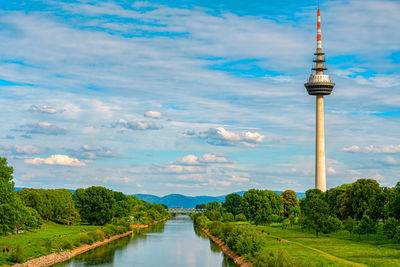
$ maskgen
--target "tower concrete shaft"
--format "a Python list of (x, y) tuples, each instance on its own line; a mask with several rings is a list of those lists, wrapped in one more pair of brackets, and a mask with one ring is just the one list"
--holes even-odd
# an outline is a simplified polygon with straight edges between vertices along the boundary
[(313, 61), (316, 65), (311, 69), (316, 72), (311, 74), (308, 81), (305, 86), (310, 96), (311, 95), (316, 96), (316, 138), (315, 161), (315, 188), (326, 192), (326, 175), (325, 152), (325, 144), (324, 121), (324, 95), (330, 95), (335, 85), (335, 84), (331, 82), (329, 75), (324, 74), (324, 71), (328, 69), (322, 65), (325, 61), (324, 54), (322, 51), (321, 28), (320, 11), (318, 7), (317, 22), (317, 47), (315, 55), (316, 57)]
[(320, 190), (324, 192), (326, 191), (326, 175), (325, 152), (325, 144), (324, 121), (324, 102), (323, 95), (317, 95), (316, 98), (316, 138), (315, 161), (315, 188)]

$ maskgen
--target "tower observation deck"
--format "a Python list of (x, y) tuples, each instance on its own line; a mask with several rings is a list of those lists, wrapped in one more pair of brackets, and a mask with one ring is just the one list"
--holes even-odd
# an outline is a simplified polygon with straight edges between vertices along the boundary
[(314, 54), (317, 57), (312, 61), (316, 64), (312, 69), (313, 72), (310, 76), (308, 82), (304, 84), (307, 90), (309, 95), (316, 96), (316, 140), (315, 163), (315, 188), (326, 192), (326, 177), (325, 154), (325, 145), (324, 122), (324, 107), (323, 96), (330, 95), (335, 85), (330, 79), (330, 76), (323, 72), (328, 69), (322, 65), (326, 60), (322, 51), (321, 28), (320, 11), (318, 6), (317, 21), (317, 48)]

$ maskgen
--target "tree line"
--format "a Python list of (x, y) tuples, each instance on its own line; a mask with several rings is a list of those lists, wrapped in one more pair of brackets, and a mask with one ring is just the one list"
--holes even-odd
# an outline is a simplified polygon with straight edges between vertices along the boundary
[(25, 188), (16, 192), (14, 191), (13, 172), (13, 167), (8, 166), (6, 158), (0, 157), (0, 235), (5, 235), (23, 230), (41, 227), (43, 220), (50, 220), (57, 223), (64, 224), (86, 223), (97, 225), (103, 225), (119, 219), (123, 219), (132, 223), (143, 224), (147, 224), (168, 217), (167, 206), (160, 204), (151, 204), (136, 197), (113, 191), (104, 187), (94, 186), (84, 189), (77, 189), (73, 194), (70, 190), (64, 189), (31, 189)]
[(262, 224), (281, 223), (283, 228), (298, 224), (304, 229), (314, 230), (317, 237), (320, 232), (326, 233), (335, 232), (341, 229), (360, 235), (377, 233), (378, 226), (382, 226), (384, 235), (400, 243), (400, 181), (394, 188), (382, 187), (374, 179), (360, 179), (353, 183), (341, 185), (323, 192), (317, 189), (306, 190), (306, 196), (299, 201), (295, 192), (291, 190), (287, 190), (279, 194), (269, 190), (250, 189), (241, 196), (235, 193), (227, 195), (224, 203), (214, 202), (197, 205), (196, 208), (205, 209), (204, 215), (211, 221), (240, 221), (247, 220), (257, 225)]

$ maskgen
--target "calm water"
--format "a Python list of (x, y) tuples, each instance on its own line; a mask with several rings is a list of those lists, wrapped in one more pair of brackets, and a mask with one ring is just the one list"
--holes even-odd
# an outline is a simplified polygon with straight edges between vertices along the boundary
[(157, 224), (148, 229), (143, 230), (138, 234), (120, 239), (80, 255), (66, 262), (54, 266), (61, 267), (104, 266), (129, 266), (148, 267), (163, 266), (186, 267), (217, 267), (221, 266), (228, 267), (238, 266), (221, 252), (220, 248), (213, 243), (205, 234), (200, 231), (195, 230), (192, 222), (188, 216), (181, 215), (164, 223)]

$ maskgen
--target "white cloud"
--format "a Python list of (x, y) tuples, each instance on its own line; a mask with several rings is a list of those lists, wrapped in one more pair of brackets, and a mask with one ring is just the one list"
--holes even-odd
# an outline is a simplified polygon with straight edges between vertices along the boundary
[(39, 122), (35, 124), (30, 124), (22, 125), (20, 130), (14, 130), (17, 131), (24, 131), (28, 134), (33, 134), (54, 135), (64, 135), (68, 133), (68, 131), (66, 128), (62, 128), (48, 122)]
[(327, 170), (328, 174), (333, 175), (337, 174), (337, 171), (332, 167), (328, 167)]
[(27, 159), (26, 158), (25, 163), (36, 165), (46, 164), (47, 165), (54, 165), (73, 166), (83, 166), (87, 165), (85, 163), (80, 161), (76, 158), (72, 158), (66, 155), (52, 155), (48, 158), (37, 158)]
[(148, 111), (146, 111), (144, 115), (146, 117), (152, 118), (156, 118), (157, 119), (162, 117), (162, 113), (158, 111), (154, 111), (150, 110)]
[(54, 108), (50, 106), (44, 105), (32, 105), (29, 110), (33, 112), (45, 113), (50, 114), (54, 114), (58, 112), (57, 109)]
[(227, 158), (223, 156), (215, 154), (203, 154), (199, 159), (200, 162), (205, 163), (227, 163), (229, 162)]
[(0, 154), (16, 155), (27, 154), (36, 154), (41, 152), (41, 150), (35, 146), (33, 145), (4, 145), (0, 146)]
[(381, 154), (390, 154), (399, 153), (400, 151), (400, 145), (371, 145), (363, 147), (362, 148), (358, 146), (354, 145), (343, 149), (344, 152), (362, 153)]
[(181, 158), (176, 159), (177, 163), (183, 164), (194, 165), (199, 164), (198, 157), (194, 155), (188, 155)]
[(188, 132), (182, 136), (188, 138), (195, 137), (206, 140), (210, 144), (220, 146), (236, 146), (240, 145), (248, 147), (255, 147), (261, 143), (264, 139), (264, 135), (260, 134), (261, 133), (246, 131), (248, 132), (243, 132), (239, 134), (231, 131), (229, 131), (222, 127), (218, 127), (214, 128), (211, 128), (207, 131), (196, 134), (195, 132)]
[(388, 157), (385, 157), (381, 159), (378, 160), (385, 164), (391, 165), (395, 165), (397, 164), (397, 160), (391, 156), (386, 156)]
[(194, 173), (203, 172), (203, 168), (198, 166), (187, 166), (175, 164), (170, 164), (172, 165), (169, 165), (165, 168), (161, 170), (162, 172), (171, 173)]
[(119, 119), (115, 125), (117, 126), (121, 126), (127, 129), (136, 130), (156, 130), (161, 128), (161, 126), (153, 122), (149, 121), (148, 122), (142, 121), (127, 121), (123, 119)]
[(195, 165), (197, 165), (203, 163), (227, 163), (229, 162), (228, 159), (223, 156), (214, 153), (208, 154), (206, 153), (199, 157), (198, 157), (194, 155), (188, 155), (177, 159), (176, 162), (180, 164)]

